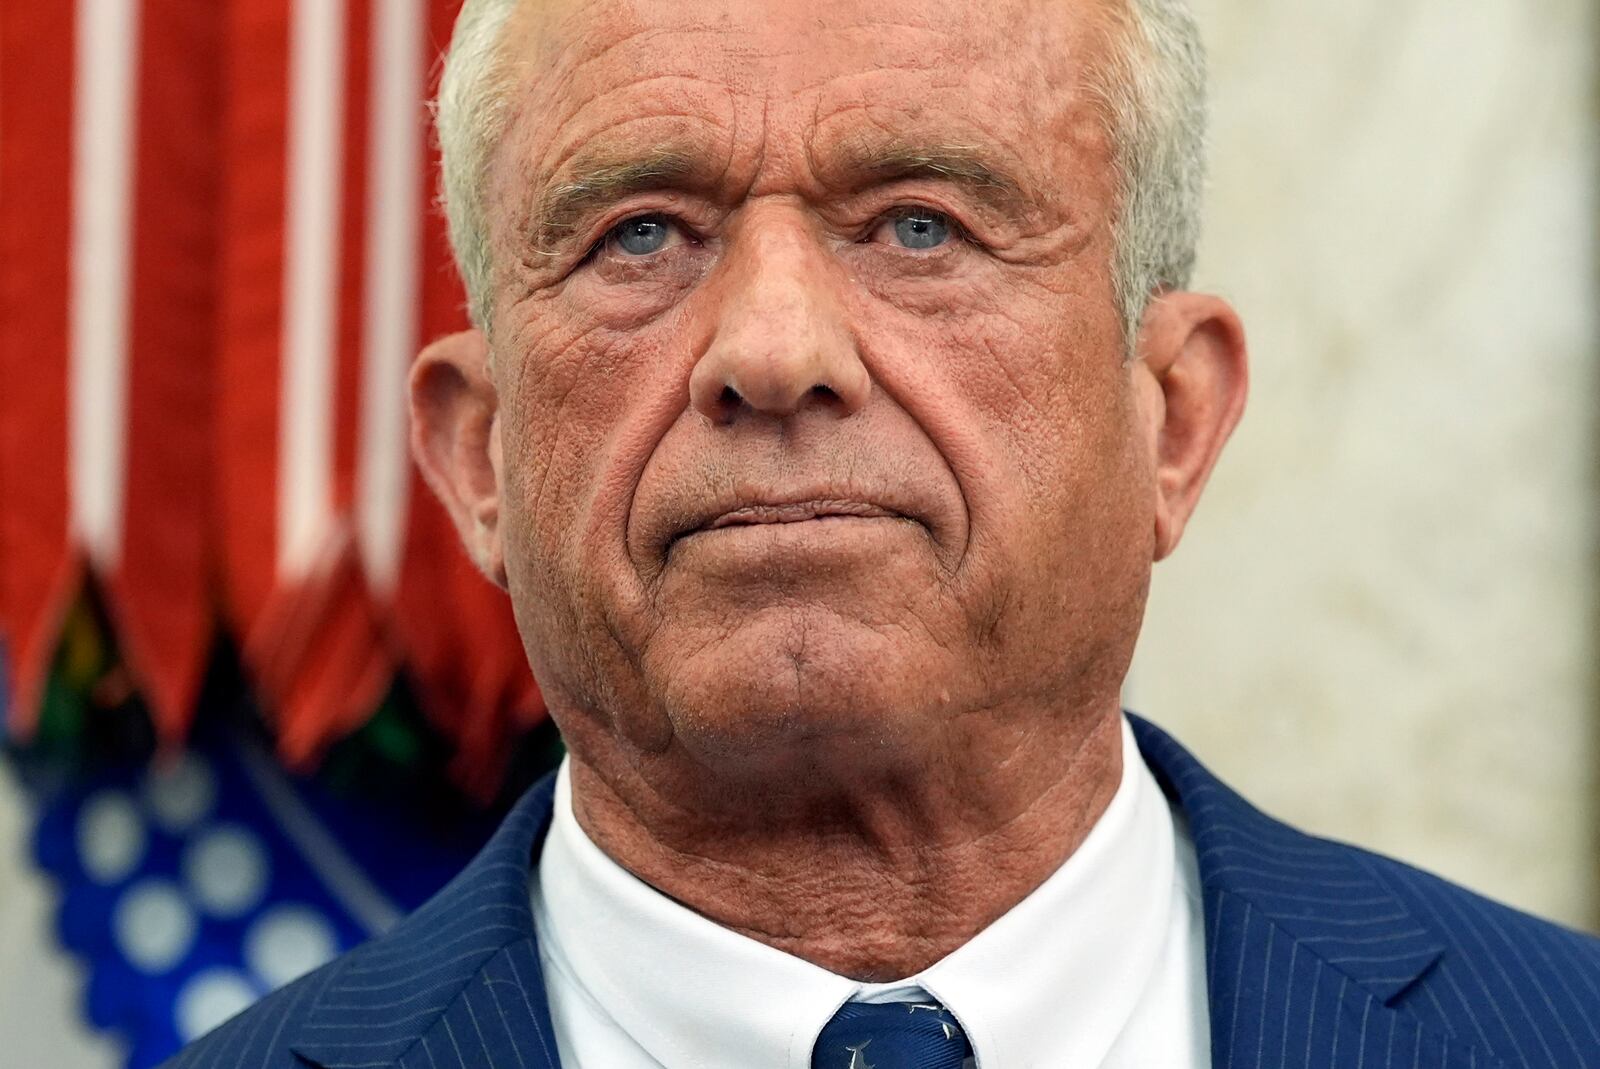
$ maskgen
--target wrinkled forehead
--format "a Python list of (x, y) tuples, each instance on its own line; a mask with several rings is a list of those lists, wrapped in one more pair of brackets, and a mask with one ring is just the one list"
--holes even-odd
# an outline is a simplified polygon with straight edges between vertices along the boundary
[(505, 42), (517, 70), (512, 143), (520, 181), (556, 176), (578, 153), (626, 155), (629, 145), (660, 145), (710, 154), (754, 184), (766, 170), (826, 185), (832, 171), (879, 140), (980, 146), (1004, 158), (1008, 170), (1047, 184), (1070, 162), (1093, 154), (1105, 124), (1089, 85), (1108, 51), (1114, 19), (1107, 0), (532, 0), (515, 17)]

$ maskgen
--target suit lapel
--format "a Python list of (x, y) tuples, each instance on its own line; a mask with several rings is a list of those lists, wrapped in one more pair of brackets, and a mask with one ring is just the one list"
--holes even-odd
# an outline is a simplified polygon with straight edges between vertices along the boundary
[(302, 1058), (324, 1069), (386, 1066), (461, 1069), (484, 1066), (559, 1069), (530, 905), (529, 884), (532, 860), (550, 824), (555, 777), (549, 775), (526, 793), (472, 863), (432, 900), (385, 935), (340, 960), (299, 1027), (291, 1048)]
[(1195, 845), (1204, 900), (1213, 1069), (1243, 1069), (1288, 1066), (1323, 1069), (1363, 1066), (1375, 1069), (1444, 1069), (1498, 1065), (1481, 1051), (1425, 1027), (1414, 1015), (1393, 1005), (1445, 954), (1445, 946), (1368, 868), (1364, 855), (1352, 848), (1309, 837), (1263, 815), (1230, 790), (1164, 733), (1136, 717), (1131, 718), (1143, 757), (1186, 816)]

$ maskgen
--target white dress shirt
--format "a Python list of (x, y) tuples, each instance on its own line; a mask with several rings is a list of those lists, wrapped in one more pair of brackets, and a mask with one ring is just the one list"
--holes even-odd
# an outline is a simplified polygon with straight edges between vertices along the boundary
[(973, 939), (914, 976), (895, 983), (858, 983), (723, 927), (651, 888), (611, 860), (584, 833), (573, 815), (568, 767), (559, 769), (553, 823), (531, 884), (534, 915), (559, 1054), (569, 1069), (810, 1069), (812, 1047), (822, 1028), (844, 1002), (939, 1001), (959, 1020), (973, 1046), (976, 1069), (1201, 1069), (1210, 1065), (1200, 894), (1193, 847), (1182, 821), (1166, 802), (1124, 722), (1122, 779), (1108, 807), (1076, 852), (1039, 887)]

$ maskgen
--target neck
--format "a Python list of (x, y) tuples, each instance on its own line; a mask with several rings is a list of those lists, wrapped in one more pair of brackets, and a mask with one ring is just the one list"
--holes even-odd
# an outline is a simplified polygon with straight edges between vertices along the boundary
[(813, 743), (805, 766), (792, 777), (765, 775), (759, 783), (731, 783), (677, 749), (636, 761), (582, 759), (574, 746), (571, 772), (575, 814), (584, 831), (604, 852), (649, 885), (724, 926), (845, 977), (883, 982), (912, 976), (952, 952), (1010, 909), (1048, 878), (1080, 846), (1118, 789), (1123, 761), (1120, 711), (1112, 709), (1061, 719), (1062, 731), (1041, 732), (1038, 721), (1004, 739), (991, 732), (946, 741), (944, 752), (920, 754), (902, 764), (863, 769), (856, 745), (837, 763)]

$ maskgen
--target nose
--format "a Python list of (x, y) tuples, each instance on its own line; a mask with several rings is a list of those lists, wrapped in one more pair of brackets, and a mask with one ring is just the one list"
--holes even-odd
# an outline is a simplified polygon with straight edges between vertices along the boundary
[(692, 406), (715, 423), (728, 424), (748, 412), (784, 419), (811, 405), (837, 408), (840, 415), (849, 415), (864, 406), (872, 384), (846, 320), (838, 290), (837, 267), (802, 224), (771, 220), (757, 232), (757, 220), (751, 219), (745, 233), (733, 239), (734, 250), (727, 263), (715, 335), (691, 372), (690, 390)]

